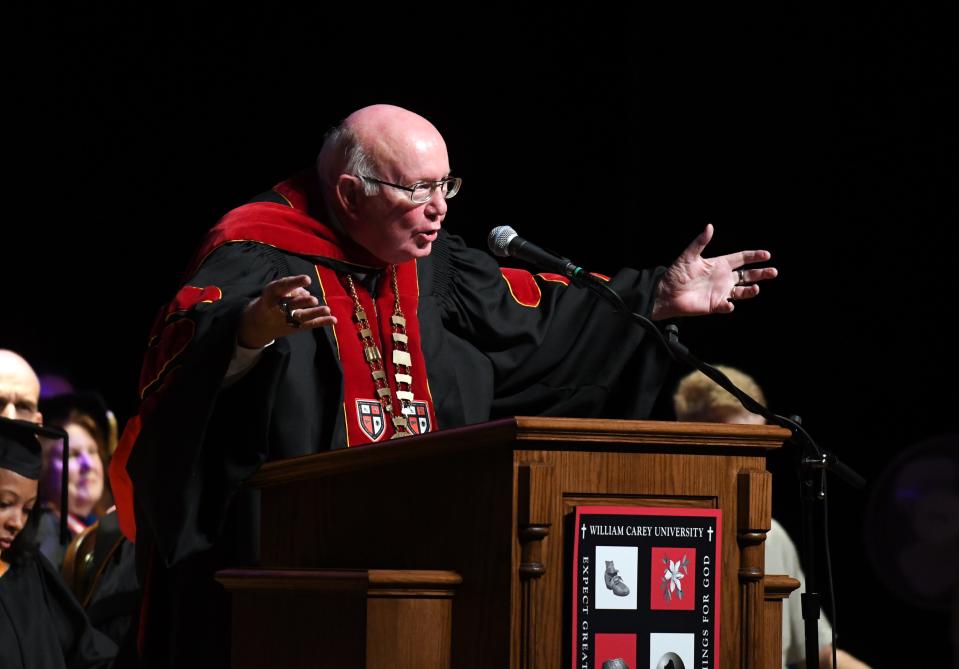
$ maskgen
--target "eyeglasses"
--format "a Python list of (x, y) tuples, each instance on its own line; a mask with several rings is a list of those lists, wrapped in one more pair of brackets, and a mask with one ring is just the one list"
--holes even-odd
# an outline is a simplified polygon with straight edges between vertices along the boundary
[(372, 182), (409, 192), (409, 197), (413, 203), (420, 204), (428, 202), (432, 197), (435, 190), (439, 189), (445, 199), (451, 199), (457, 194), (462, 184), (462, 178), (456, 177), (450, 177), (437, 181), (419, 181), (409, 186), (404, 186), (384, 181), (373, 177), (361, 176), (364, 181)]

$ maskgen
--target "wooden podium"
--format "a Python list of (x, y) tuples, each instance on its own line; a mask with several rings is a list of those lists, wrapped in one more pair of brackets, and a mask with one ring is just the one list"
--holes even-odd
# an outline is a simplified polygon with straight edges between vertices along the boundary
[[(267, 656), (273, 666), (406, 667), (565, 669), (571, 666), (568, 641), (569, 609), (567, 518), (576, 505), (622, 505), (717, 508), (723, 510), (720, 667), (779, 667), (780, 602), (797, 583), (791, 579), (764, 577), (763, 543), (771, 518), (771, 478), (765, 467), (768, 451), (780, 447), (789, 431), (767, 426), (518, 417), (405, 439), (266, 464), (248, 484), (260, 490), (262, 502), (261, 563), (259, 570), (232, 570), (218, 575), (234, 599), (233, 652), (235, 667), (256, 666)], [(383, 591), (404, 599), (385, 608)], [(329, 639), (338, 639), (345, 648), (335, 651)]]

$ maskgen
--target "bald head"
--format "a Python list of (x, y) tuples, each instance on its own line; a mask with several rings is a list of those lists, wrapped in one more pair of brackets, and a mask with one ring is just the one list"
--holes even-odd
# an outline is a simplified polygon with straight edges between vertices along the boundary
[(359, 176), (374, 176), (389, 180), (399, 178), (395, 171), (409, 165), (415, 165), (424, 158), (431, 158), (440, 153), (446, 156), (446, 146), (442, 136), (432, 123), (418, 114), (394, 105), (378, 104), (359, 109), (348, 116), (329, 136), (323, 146), (318, 161), (321, 179), (327, 187), (335, 187), (337, 177), (341, 174), (355, 174)]
[(26, 420), (37, 423), (42, 423), (42, 417), (37, 409), (40, 395), (40, 382), (35, 372), (24, 358), (12, 351), (0, 349), (0, 415), (6, 418)]
[(446, 145), (438, 130), (426, 119), (410, 111), (392, 105), (374, 105), (356, 111), (345, 119), (344, 125), (351, 130), (376, 164), (385, 172), (384, 179), (400, 178), (399, 174), (393, 171), (410, 164), (415, 164), (424, 157), (433, 156), (437, 151), (446, 154)]

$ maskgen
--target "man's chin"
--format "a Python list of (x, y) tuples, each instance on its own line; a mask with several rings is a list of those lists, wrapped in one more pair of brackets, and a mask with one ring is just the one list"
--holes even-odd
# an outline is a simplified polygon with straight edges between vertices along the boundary
[(432, 241), (426, 241), (419, 243), (409, 243), (397, 248), (392, 249), (386, 253), (384, 248), (379, 251), (369, 251), (383, 262), (387, 264), (401, 264), (413, 260), (423, 258), (431, 254), (432, 246)]
[(431, 254), (432, 246), (432, 242), (427, 242), (422, 244), (418, 244), (410, 247), (399, 250), (390, 262), (394, 264), (400, 264), (412, 260), (424, 258)]
[(431, 241), (418, 246), (416, 255), (413, 257), (418, 258), (422, 258), (430, 255), (432, 248), (432, 243)]

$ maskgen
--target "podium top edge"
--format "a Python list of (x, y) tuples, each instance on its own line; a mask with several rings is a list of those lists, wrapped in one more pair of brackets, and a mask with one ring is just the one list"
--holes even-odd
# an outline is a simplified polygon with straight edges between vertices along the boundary
[(449, 429), (412, 437), (268, 462), (246, 483), (250, 487), (263, 488), (299, 480), (312, 479), (433, 457), (440, 457), (473, 451), (492, 454), (524, 450), (630, 450), (635, 447), (637, 452), (663, 451), (680, 452), (684, 449), (729, 454), (777, 450), (790, 435), (788, 430), (775, 426), (569, 418), (533, 417), (520, 416)]

